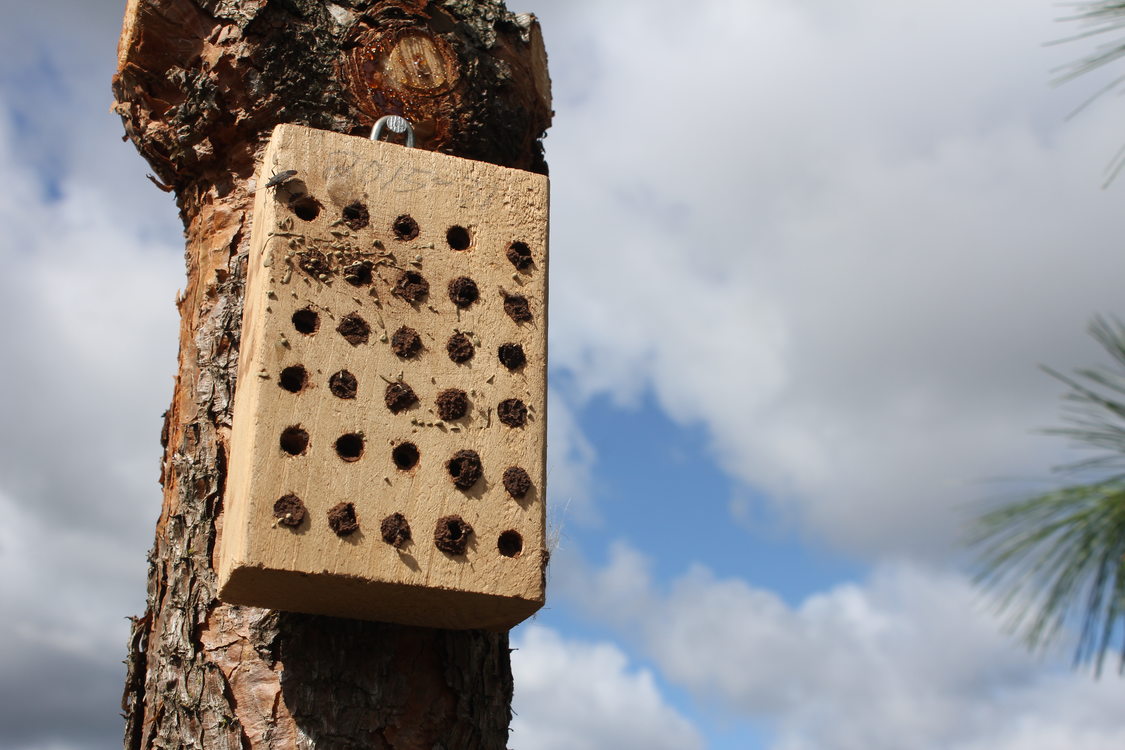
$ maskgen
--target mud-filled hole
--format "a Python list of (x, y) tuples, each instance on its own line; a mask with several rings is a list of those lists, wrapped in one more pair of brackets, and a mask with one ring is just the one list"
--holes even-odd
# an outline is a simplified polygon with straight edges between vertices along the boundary
[(299, 425), (295, 425), (286, 428), (281, 434), (279, 443), (282, 450), (288, 454), (293, 456), (300, 455), (306, 452), (309, 442), (309, 435), (307, 431)]
[(344, 338), (353, 346), (357, 346), (368, 341), (370, 333), (370, 326), (363, 318), (355, 314), (351, 314), (342, 318), (336, 330)]
[(459, 308), (464, 309), (469, 307), (479, 299), (479, 290), (477, 285), (470, 277), (459, 277), (449, 282), (448, 289), (450, 300)]
[(386, 387), (384, 400), (387, 407), (391, 412), (397, 414), (407, 409), (416, 404), (418, 400), (415, 392), (408, 384), (401, 382), (392, 382)]
[(468, 249), (471, 244), (471, 236), (469, 232), (465, 227), (458, 225), (453, 225), (447, 231), (446, 236), (447, 242), (452, 250), (461, 251)]
[(420, 459), (420, 451), (414, 443), (409, 442), (405, 442), (395, 446), (392, 450), (392, 460), (397, 469), (407, 471), (414, 468), (418, 463)]
[(380, 531), (383, 541), (397, 549), (403, 549), (411, 539), (411, 532), (409, 524), (403, 514), (396, 512), (384, 518), (380, 525)]
[(510, 558), (518, 557), (522, 553), (523, 542), (522, 537), (516, 530), (510, 530), (502, 532), (499, 536), (497, 547), (501, 555)]
[(345, 206), (342, 210), (341, 216), (345, 225), (355, 232), (368, 226), (370, 222), (370, 216), (368, 208), (363, 202), (357, 200), (352, 202)]
[(404, 214), (396, 218), (392, 225), (392, 230), (396, 238), (401, 241), (408, 241), (413, 240), (419, 236), (419, 226), (415, 219), (408, 214)]
[(500, 421), (507, 426), (515, 428), (524, 426), (526, 422), (528, 411), (526, 405), (521, 400), (512, 398), (499, 402), (497, 409), (497, 415)]
[(533, 318), (527, 298), (521, 295), (515, 294), (504, 294), (504, 310), (512, 320), (518, 323), (530, 322)]
[(526, 364), (526, 357), (522, 344), (509, 342), (501, 345), (498, 350), (498, 357), (501, 363), (509, 370), (516, 370)]
[(363, 453), (364, 449), (364, 439), (362, 435), (358, 433), (351, 433), (340, 436), (335, 443), (335, 448), (337, 453), (341, 459), (347, 462), (354, 462), (359, 460)]
[(358, 389), (358, 382), (355, 376), (347, 370), (341, 370), (332, 375), (329, 380), (329, 388), (332, 393), (339, 398), (344, 399), (351, 399), (356, 397)]
[(502, 479), (503, 485), (510, 496), (516, 499), (523, 499), (531, 489), (532, 485), (530, 477), (526, 470), (520, 467), (514, 466), (506, 468)]
[(294, 528), (299, 527), (306, 517), (307, 512), (302, 500), (296, 495), (291, 493), (278, 498), (273, 507), (273, 513), (278, 525)]
[(434, 538), (435, 546), (440, 550), (449, 554), (458, 555), (464, 554), (469, 542), (469, 539), (473, 532), (472, 526), (458, 515), (449, 515), (438, 519), (435, 527)]
[(415, 357), (422, 349), (422, 343), (421, 338), (416, 330), (407, 326), (402, 326), (393, 334), (390, 342), (392, 351), (397, 356), (402, 359), (410, 359)]
[(365, 260), (361, 261), (357, 261), (346, 266), (343, 271), (343, 277), (345, 281), (354, 286), (365, 286), (371, 284), (373, 280), (373, 265), (371, 261)]
[(517, 270), (523, 271), (528, 269), (533, 265), (533, 261), (530, 249), (527, 244), (521, 241), (515, 241), (508, 248), (506, 255), (509, 260)]
[(319, 327), (319, 314), (310, 308), (304, 308), (293, 313), (292, 318), (292, 322), (294, 329), (303, 334), (310, 335), (316, 332)]
[(470, 489), (483, 476), (483, 468), (478, 452), (471, 450), (460, 450), (454, 454), (447, 463), (447, 470), (454, 484), (458, 489), (465, 490)]
[(469, 410), (469, 401), (467, 393), (460, 389), (447, 389), (439, 393), (435, 401), (438, 417), (444, 421), (453, 421), (464, 418)]
[(416, 271), (404, 271), (393, 289), (391, 293), (411, 304), (418, 304), (424, 301), (429, 293), (429, 283), (422, 274)]
[(284, 368), (281, 372), (278, 379), (279, 386), (285, 390), (294, 393), (298, 393), (304, 389), (308, 381), (308, 374), (305, 368), (301, 365), (295, 365)]
[(450, 359), (454, 362), (460, 364), (467, 362), (473, 358), (475, 351), (474, 345), (466, 334), (458, 332), (452, 336), (448, 340), (446, 349)]
[(288, 205), (295, 215), (303, 221), (310, 222), (317, 218), (321, 210), (321, 204), (314, 198), (310, 195), (306, 195), (295, 196), (289, 201)]
[(343, 537), (351, 534), (359, 529), (359, 525), (354, 505), (353, 503), (346, 502), (342, 502), (330, 508), (327, 514), (329, 526), (337, 535)]

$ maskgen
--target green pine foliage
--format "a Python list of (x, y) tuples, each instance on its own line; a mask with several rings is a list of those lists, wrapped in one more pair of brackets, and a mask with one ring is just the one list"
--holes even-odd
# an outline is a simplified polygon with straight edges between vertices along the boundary
[(1107, 653), (1120, 650), (1119, 671), (1125, 671), (1125, 325), (1098, 317), (1090, 326), (1090, 333), (1113, 358), (1113, 368), (1080, 369), (1071, 376), (1045, 370), (1067, 386), (1065, 426), (1047, 432), (1069, 438), (1077, 445), (1097, 450), (1094, 457), (1056, 469), (1071, 478), (1094, 477), (1091, 481), (1076, 483), (992, 510), (979, 519), (968, 541), (978, 551), (979, 582), (999, 594), (1001, 605), (1032, 649), (1040, 649), (1067, 633), (1076, 632), (1075, 665), (1091, 665), (1099, 676)]

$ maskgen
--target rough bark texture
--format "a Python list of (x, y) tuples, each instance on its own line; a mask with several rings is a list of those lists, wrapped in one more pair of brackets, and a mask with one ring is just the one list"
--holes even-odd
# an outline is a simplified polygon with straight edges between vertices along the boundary
[(127, 134), (176, 196), (185, 227), (187, 284), (177, 303), (182, 317), (179, 373), (162, 435), (164, 501), (151, 554), (146, 613), (133, 621), (124, 702), (127, 748), (362, 748), (467, 750), (505, 747), (512, 689), (507, 633), (418, 629), (229, 606), (216, 601), (213, 557), (222, 524), (222, 501), (240, 331), (254, 161), (275, 123), (292, 122), (348, 133), (364, 133), (381, 114), (402, 114), (415, 123), (419, 147), (540, 172), (545, 171), (540, 139), (551, 118), (546, 59), (534, 18), (510, 14), (498, 0), (129, 0), (113, 88)]

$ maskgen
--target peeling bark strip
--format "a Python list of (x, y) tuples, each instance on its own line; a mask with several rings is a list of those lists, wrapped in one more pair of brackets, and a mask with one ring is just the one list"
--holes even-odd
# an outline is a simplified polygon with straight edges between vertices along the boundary
[(186, 232), (187, 285), (178, 305), (181, 315), (179, 371), (163, 437), (166, 447), (161, 469), (164, 499), (150, 558), (146, 614), (132, 622), (124, 699), (126, 748), (362, 748), (467, 750), (505, 747), (512, 689), (507, 634), (427, 630), (226, 606), (215, 600), (213, 554), (221, 526), (226, 457), (239, 344), (253, 170), (256, 157), (275, 123), (288, 122), (362, 135), (381, 114), (400, 114), (414, 122), (419, 147), (545, 173), (540, 139), (551, 120), (550, 90), (541, 36), (533, 17), (513, 15), (497, 0), (128, 0), (113, 89), (126, 132), (163, 182), (174, 187)]

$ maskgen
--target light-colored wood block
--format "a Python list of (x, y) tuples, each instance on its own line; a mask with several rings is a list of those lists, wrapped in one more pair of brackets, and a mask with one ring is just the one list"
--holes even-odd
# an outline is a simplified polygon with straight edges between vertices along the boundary
[[(220, 599), (231, 603), (442, 628), (507, 628), (521, 621), (543, 605), (545, 582), (546, 317), (548, 182), (540, 175), (335, 133), (282, 124), (275, 130), (258, 175), (226, 496), (219, 552)], [(479, 457), (481, 476), (474, 480), (474, 457)], [(410, 526), (406, 540), (398, 517)]]

